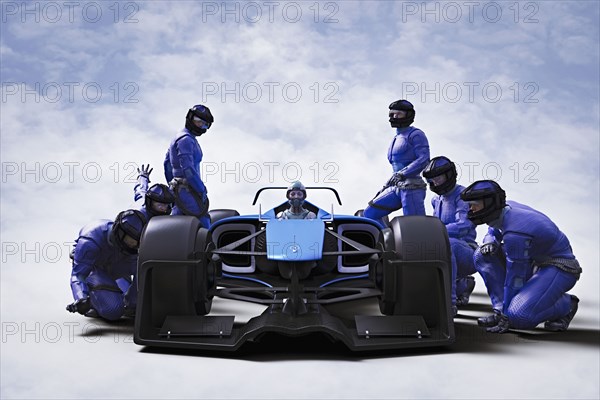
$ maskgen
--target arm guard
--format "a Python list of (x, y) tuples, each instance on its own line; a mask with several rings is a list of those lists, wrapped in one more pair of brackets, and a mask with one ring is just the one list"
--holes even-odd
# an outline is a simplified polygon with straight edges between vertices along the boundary
[(137, 201), (145, 197), (145, 195), (148, 189), (149, 182), (148, 178), (142, 175), (139, 175), (137, 181), (137, 182), (134, 188), (134, 201), (138, 202)]
[(173, 178), (172, 168), (169, 151), (167, 151), (163, 165), (164, 166), (164, 170), (165, 178), (167, 183), (171, 182)]
[(468, 204), (458, 198), (456, 205), (455, 220), (456, 221), (445, 225), (450, 237), (461, 238), (468, 234), (473, 227), (473, 223), (467, 218), (468, 208)]
[(71, 276), (70, 283), (71, 288), (74, 300), (79, 300), (84, 299), (88, 297), (88, 288), (83, 275), (77, 275), (73, 273)]

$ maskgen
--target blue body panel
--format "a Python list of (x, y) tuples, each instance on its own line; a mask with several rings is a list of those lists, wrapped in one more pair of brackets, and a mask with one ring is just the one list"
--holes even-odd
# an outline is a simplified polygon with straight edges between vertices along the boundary
[[(224, 223), (230, 223), (234, 221), (239, 222), (253, 222), (259, 219), (259, 214), (247, 214), (249, 215), (234, 216), (221, 219), (212, 224), (210, 228), (211, 232), (215, 228)], [(381, 229), (386, 228), (384, 224), (367, 218), (349, 215), (334, 214), (334, 220), (342, 219), (347, 222), (353, 222), (369, 224)], [(323, 210), (319, 210), (319, 214), (317, 214), (317, 219), (327, 220), (331, 219), (331, 215)], [(260, 215), (261, 219), (277, 220), (275, 217), (269, 218), (270, 215), (274, 215), (272, 209), (267, 212)]]
[(323, 241), (325, 232), (324, 222), (318, 219), (306, 220), (274, 220), (269, 221), (266, 227), (267, 249), (267, 257), (269, 260), (286, 261), (299, 261), (320, 260), (322, 256)]
[[(263, 220), (275, 220), (277, 219), (275, 210), (288, 202), (283, 202), (277, 206), (259, 214), (251, 214), (224, 218), (215, 222), (211, 226), (211, 230), (223, 223), (235, 221), (247, 222), (253, 220), (258, 220), (259, 218)], [(326, 220), (331, 220), (331, 213), (315, 206), (318, 210), (316, 213), (317, 219)], [(348, 215), (335, 215), (336, 218), (341, 217), (345, 219), (356, 219), (357, 221), (366, 222), (372, 224), (372, 220), (361, 217), (357, 217)], [(314, 206), (311, 202), (305, 201), (306, 204)], [(378, 224), (374, 224), (379, 227), (385, 227)]]

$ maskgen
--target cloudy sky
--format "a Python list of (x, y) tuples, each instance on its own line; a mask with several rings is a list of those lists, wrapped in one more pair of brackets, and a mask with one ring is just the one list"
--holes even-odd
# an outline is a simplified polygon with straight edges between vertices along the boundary
[[(574, 291), (598, 312), (599, 172), (599, 3), (595, 1), (400, 2), (388, 1), (203, 2), (185, 1), (75, 2), (1, 2), (1, 150), (2, 319), (37, 318), (36, 301), (22, 301), (24, 295), (60, 308), (70, 300), (68, 246), (81, 226), (97, 218), (114, 218), (117, 212), (130, 206), (136, 166), (149, 162), (154, 168), (152, 182), (164, 182), (162, 162), (171, 137), (182, 127), (188, 107), (202, 102), (211, 108), (216, 123), (200, 141), (204, 153), (203, 174), (213, 208), (235, 208), (242, 212), (256, 212), (250, 203), (256, 189), (269, 185), (283, 186), (298, 178), (307, 185), (334, 186), (345, 204), (335, 212), (350, 213), (363, 208), (392, 173), (385, 154), (394, 132), (387, 121), (388, 104), (402, 97), (412, 101), (417, 111), (415, 125), (428, 135), (432, 156), (446, 155), (460, 167), (462, 185), (486, 178), (498, 180), (510, 198), (530, 205), (549, 215), (568, 236), (585, 272)], [(313, 199), (328, 208), (333, 199), (314, 194)]]

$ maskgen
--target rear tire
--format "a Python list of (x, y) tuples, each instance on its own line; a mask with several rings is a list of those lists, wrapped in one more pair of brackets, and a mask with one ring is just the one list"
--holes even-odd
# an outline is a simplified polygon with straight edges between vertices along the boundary
[(212, 224), (222, 219), (240, 215), (238, 211), (231, 209), (216, 209), (208, 211), (208, 214), (210, 218)]

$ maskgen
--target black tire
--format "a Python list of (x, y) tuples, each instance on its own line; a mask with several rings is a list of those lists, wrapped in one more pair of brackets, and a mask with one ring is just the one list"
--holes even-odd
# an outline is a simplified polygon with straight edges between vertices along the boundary
[(213, 209), (215, 210), (211, 210), (208, 212), (211, 222), (211, 224), (216, 222), (222, 219), (235, 216), (239, 216), (240, 215), (238, 211), (231, 209)]
[[(139, 291), (138, 296), (138, 311), (140, 318), (155, 327), (161, 327), (165, 318), (170, 315), (204, 315), (211, 311), (212, 298), (208, 293), (215, 283), (214, 268), (206, 251), (212, 244), (209, 231), (201, 227), (198, 218), (190, 216), (162, 216), (152, 218), (144, 230), (140, 243), (138, 266)], [(169, 263), (169, 262), (191, 261), (189, 263)]]
[(437, 324), (447, 317), (447, 310), (449, 310), (451, 269), (449, 240), (446, 229), (438, 218), (426, 216), (395, 217), (391, 222), (392, 234), (385, 244), (386, 250), (393, 250), (398, 260), (423, 262), (403, 265), (399, 264), (393, 265), (384, 261), (381, 267), (383, 272), (382, 295), (379, 299), (380, 311), (386, 315), (422, 315), (428, 326)]

